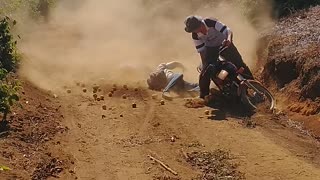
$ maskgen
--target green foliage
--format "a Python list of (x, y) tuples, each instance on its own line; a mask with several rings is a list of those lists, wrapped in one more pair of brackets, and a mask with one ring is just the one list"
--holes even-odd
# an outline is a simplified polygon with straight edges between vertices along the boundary
[(15, 101), (18, 101), (19, 99), (17, 92), (19, 88), (19, 86), (18, 81), (14, 81), (10, 83), (9, 83), (2, 81), (0, 83), (0, 112), (4, 114), (3, 119), (6, 119), (7, 114), (10, 113), (11, 106), (13, 106)]
[[(8, 71), (8, 72), (12, 71), (15, 67), (19, 58), (16, 48), (17, 41), (14, 41), (13, 37), (10, 31), (10, 19), (7, 17), (4, 18), (4, 19), (0, 21), (0, 68), (2, 68)], [(14, 21), (12, 21), (12, 25), (14, 25), (17, 23)]]
[(21, 16), (21, 13), (25, 13), (24, 15), (30, 16), (34, 18), (38, 18), (42, 15), (41, 10), (42, 8), (43, 10), (43, 4), (47, 4), (49, 9), (50, 8), (53, 7), (57, 4), (55, 3), (59, 0), (0, 0), (0, 17), (2, 17), (5, 15), (10, 16), (10, 17), (16, 13), (19, 13)]
[(11, 21), (7, 16), (0, 21), (0, 111), (3, 115), (3, 119), (5, 119), (7, 115), (10, 111), (11, 106), (13, 106), (14, 102), (19, 100), (18, 93), (19, 86), (18, 82), (14, 80), (10, 80), (10, 72), (14, 71), (18, 62), (19, 58), (16, 48), (17, 41), (15, 41), (11, 33), (11, 27), (17, 23), (15, 21)]

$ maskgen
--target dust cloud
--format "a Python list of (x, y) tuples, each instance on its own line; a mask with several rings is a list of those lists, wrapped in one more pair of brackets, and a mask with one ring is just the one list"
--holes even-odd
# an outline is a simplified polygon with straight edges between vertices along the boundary
[(241, 15), (240, 8), (226, 3), (218, 3), (214, 7), (201, 5), (192, 1), (177, 0), (173, 1), (123, 0), (98, 0), (92, 1), (76, 0), (62, 0), (51, 13), (49, 23), (43, 23), (31, 21), (25, 21), (21, 24), (23, 41), (19, 44), (25, 58), (21, 67), (21, 74), (33, 83), (43, 89), (56, 89), (75, 82), (75, 81), (90, 82), (103, 78), (106, 83), (121, 82), (132, 83), (140, 81), (144, 83), (147, 76), (159, 63), (175, 60), (182, 62), (186, 65), (185, 75), (187, 80), (197, 81), (198, 74), (195, 67), (199, 64), (199, 57), (194, 48), (191, 35), (185, 32), (183, 21), (187, 15), (196, 14), (206, 17), (216, 17), (231, 28), (234, 33), (234, 41), (249, 67), (254, 67), (256, 58), (255, 51), (258, 35), (257, 28), (253, 27), (246, 18)]

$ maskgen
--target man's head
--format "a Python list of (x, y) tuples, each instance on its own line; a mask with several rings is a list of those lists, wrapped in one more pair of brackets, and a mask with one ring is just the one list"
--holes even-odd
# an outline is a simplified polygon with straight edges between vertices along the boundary
[(162, 71), (155, 71), (157, 72), (153, 72), (149, 75), (149, 79), (148, 77), (147, 82), (149, 89), (153, 90), (160, 91), (165, 88), (168, 82), (167, 83), (167, 79), (165, 73)]
[(189, 33), (195, 33), (202, 32), (202, 33), (206, 34), (206, 29), (204, 23), (202, 22), (202, 18), (198, 16), (195, 16), (191, 15), (186, 18), (184, 22), (185, 26), (185, 31)]

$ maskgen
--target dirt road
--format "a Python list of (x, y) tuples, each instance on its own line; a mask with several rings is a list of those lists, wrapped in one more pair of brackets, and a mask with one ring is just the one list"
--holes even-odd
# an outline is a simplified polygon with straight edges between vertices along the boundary
[[(112, 97), (108, 97), (107, 93), (112, 87), (104, 87), (104, 92), (98, 93), (106, 96), (104, 101), (93, 101), (92, 92), (82, 93), (79, 86), (70, 94), (65, 94), (60, 97), (63, 105), (62, 109), (65, 119), (65, 125), (69, 127), (69, 132), (61, 142), (64, 152), (74, 157), (73, 175), (67, 172), (62, 177), (66, 179), (76, 178), (81, 179), (186, 179), (201, 177), (201, 171), (187, 162), (185, 155), (190, 152), (213, 151), (217, 149), (222, 149), (229, 152), (233, 156), (233, 160), (239, 164), (238, 170), (245, 174), (245, 179), (320, 179), (320, 173), (319, 144), (311, 138), (277, 123), (274, 115), (255, 114), (252, 118), (257, 125), (255, 128), (248, 128), (241, 123), (243, 118), (217, 110), (213, 110), (213, 115), (208, 117), (204, 115), (205, 108), (194, 109), (185, 107), (183, 99), (179, 99), (160, 105), (160, 98), (154, 100), (151, 95), (153, 92), (141, 89), (134, 91), (130, 86), (128, 90), (121, 89), (116, 91)], [(148, 155), (155, 157), (177, 172), (178, 176), (174, 175), (149, 159)], [(136, 103), (137, 108), (132, 108), (132, 103)], [(102, 110), (102, 105), (106, 105), (106, 110)], [(122, 98), (123, 93), (127, 95), (126, 99)]]

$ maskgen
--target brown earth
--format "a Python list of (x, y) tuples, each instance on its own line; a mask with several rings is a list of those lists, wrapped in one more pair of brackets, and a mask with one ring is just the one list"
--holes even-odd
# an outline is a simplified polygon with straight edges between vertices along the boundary
[(264, 65), (261, 76), (261, 81), (271, 89), (273, 93), (277, 98), (278, 109), (288, 115), (291, 120), (300, 122), (303, 129), (310, 130), (315, 137), (320, 137), (320, 64), (320, 45), (319, 47), (320, 37), (319, 21), (320, 15), (320, 6), (316, 6), (308, 10), (304, 10), (285, 18), (281, 19), (274, 28), (272, 32), (263, 36), (261, 46), (259, 49), (260, 59), (260, 65)]
[(56, 176), (67, 167), (71, 162), (68, 156), (64, 156), (61, 152), (59, 148), (61, 148), (60, 142), (57, 137), (64, 134), (68, 131), (68, 127), (61, 125), (63, 117), (60, 111), (59, 101), (53, 97), (48, 93), (42, 91), (27, 83), (23, 83), (23, 88), (20, 93), (20, 105), (14, 108), (12, 114), (9, 119), (9, 124), (2, 124), (0, 131), (0, 142), (1, 146), (0, 155), (0, 165), (5, 165), (12, 169), (11, 171), (7, 171), (1, 172), (1, 179), (46, 179), (47, 177)]
[[(0, 171), (0, 179), (81, 179), (237, 179), (320, 179), (320, 146), (319, 142), (320, 132), (318, 81), (319, 71), (319, 47), (315, 42), (318, 31), (316, 25), (319, 12), (319, 6), (308, 12), (302, 12), (280, 22), (273, 35), (266, 38), (269, 51), (266, 59), (260, 64), (266, 64), (261, 79), (273, 93), (277, 100), (277, 110), (275, 114), (259, 112), (250, 117), (246, 117), (229, 104), (212, 108), (202, 106), (199, 102), (180, 98), (161, 103), (160, 94), (134, 85), (123, 86), (119, 83), (115, 89), (112, 85), (103, 85), (93, 93), (93, 85), (87, 85), (85, 93), (78, 82), (56, 95), (36, 88), (29, 83), (24, 83), (20, 102), (23, 108), (15, 107), (8, 125), (1, 123), (0, 134), (0, 164), (10, 167), (11, 171)], [(293, 30), (294, 26), (302, 28), (299, 32), (307, 28), (307, 33), (298, 34)], [(308, 29), (305, 23), (314, 25)], [(288, 32), (284, 32), (284, 27), (288, 27)], [(150, 157), (160, 160), (154, 162)]]
[[(257, 113), (250, 118), (231, 113), (225, 109), (212, 109), (207, 107), (197, 108), (188, 108), (184, 106), (187, 101), (183, 99), (167, 100), (162, 106), (159, 98), (155, 97), (155, 93), (140, 87), (137, 91), (132, 85), (125, 89), (119, 84), (112, 97), (108, 97), (108, 93), (113, 89), (111, 85), (102, 87), (98, 95), (104, 94), (105, 99), (101, 101), (94, 101), (91, 85), (86, 93), (82, 92), (82, 87), (76, 86), (69, 87), (71, 93), (62, 93), (55, 99), (26, 83), (21, 104), (28, 100), (28, 105), (24, 105), (25, 109), (16, 115), (10, 123), (12, 129), (8, 135), (1, 137), (1, 148), (0, 163), (9, 166), (13, 170), (5, 172), (0, 171), (5, 179), (43, 179), (58, 176), (62, 179), (208, 179), (216, 179), (220, 178), (233, 179), (320, 179), (319, 143), (304, 131), (297, 130), (284, 114), (273, 115)], [(165, 169), (158, 163), (150, 160), (149, 155), (161, 161), (179, 175), (175, 175)], [(205, 110), (210, 110), (209, 115), (205, 115)], [(106, 104), (106, 111), (101, 107)], [(131, 107), (134, 102), (137, 108)], [(125, 93), (127, 98), (122, 98)]]

